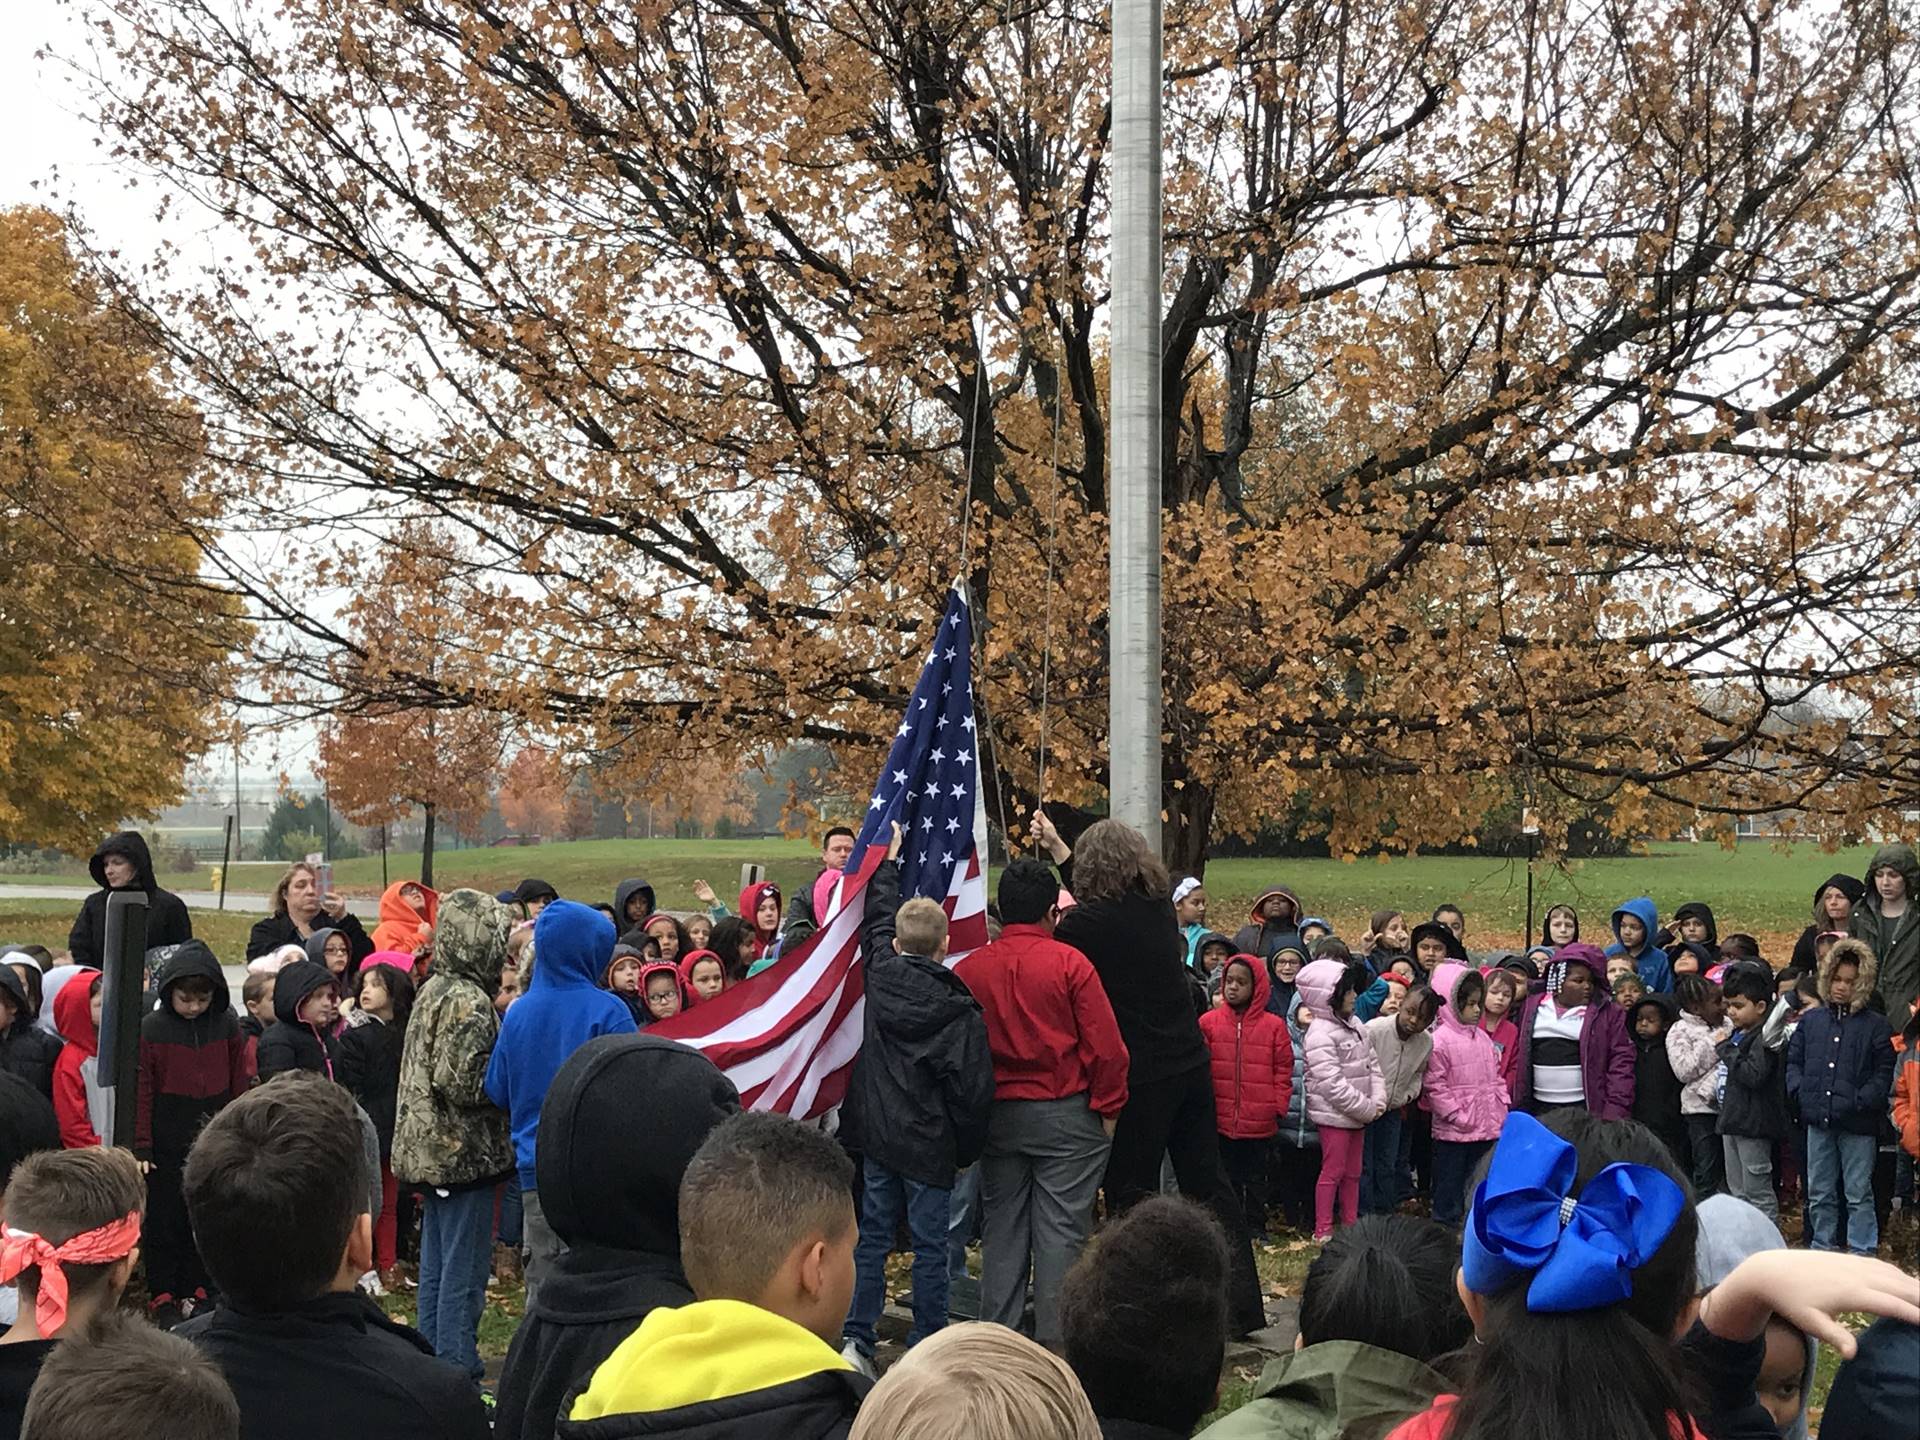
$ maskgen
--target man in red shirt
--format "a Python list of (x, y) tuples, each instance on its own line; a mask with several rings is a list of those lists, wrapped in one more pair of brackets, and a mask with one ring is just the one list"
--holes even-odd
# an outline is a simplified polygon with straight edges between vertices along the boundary
[(1010, 863), (999, 883), (998, 900), (1004, 926), (999, 939), (960, 962), (955, 971), (983, 1008), (997, 1087), (981, 1166), (984, 1217), (981, 1319), (1017, 1329), (1023, 1312), (1029, 1269), (1034, 1280), (1035, 1338), (1046, 1347), (1060, 1346), (1059, 1298), (1062, 1281), (1085, 1244), (1117, 1117), (1127, 1101), (1129, 1056), (1100, 979), (1083, 953), (1052, 939), (1060, 886), (1050, 868), (1034, 859)]

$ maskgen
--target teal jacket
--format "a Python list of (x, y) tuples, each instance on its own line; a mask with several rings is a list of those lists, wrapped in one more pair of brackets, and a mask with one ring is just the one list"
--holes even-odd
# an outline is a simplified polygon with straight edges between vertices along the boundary
[(1420, 1360), (1355, 1341), (1327, 1341), (1276, 1358), (1264, 1368), (1249, 1403), (1201, 1432), (1197, 1440), (1379, 1440), (1407, 1418), (1427, 1410), (1437, 1396), (1456, 1388), (1442, 1375)]

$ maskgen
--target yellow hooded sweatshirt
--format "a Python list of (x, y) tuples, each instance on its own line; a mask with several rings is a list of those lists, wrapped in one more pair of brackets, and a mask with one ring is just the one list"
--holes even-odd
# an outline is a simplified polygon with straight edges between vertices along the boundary
[(825, 1371), (849, 1371), (853, 1368), (824, 1341), (791, 1321), (755, 1306), (734, 1300), (712, 1300), (651, 1312), (594, 1373), (588, 1386), (576, 1399), (568, 1419), (580, 1422), (617, 1414), (664, 1411), (769, 1389)]

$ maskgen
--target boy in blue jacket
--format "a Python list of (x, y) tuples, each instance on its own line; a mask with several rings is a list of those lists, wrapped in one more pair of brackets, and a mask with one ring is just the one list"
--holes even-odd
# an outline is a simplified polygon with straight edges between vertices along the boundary
[(613, 923), (601, 911), (577, 902), (560, 900), (549, 903), (534, 922), (534, 968), (527, 991), (508, 1009), (486, 1071), (484, 1087), (491, 1102), (508, 1115), (522, 1191), (526, 1291), (530, 1305), (540, 1279), (561, 1248), (545, 1218), (537, 1193), (536, 1142), (542, 1107), (555, 1075), (576, 1050), (596, 1036), (635, 1032), (634, 1017), (619, 997), (599, 987), (617, 939)]
[(1867, 1007), (1877, 979), (1878, 962), (1871, 948), (1857, 938), (1836, 941), (1818, 968), (1818, 992), (1822, 1004), (1805, 1008), (1788, 1045), (1787, 1089), (1796, 1102), (1807, 1133), (1807, 1205), (1814, 1249), (1837, 1250), (1840, 1208), (1846, 1208), (1848, 1248), (1856, 1255), (1875, 1256), (1879, 1239), (1872, 1184), (1879, 1129), (1887, 1114), (1896, 1058), (1888, 1018)]
[(1673, 990), (1673, 975), (1667, 953), (1654, 943), (1658, 911), (1651, 898), (1642, 896), (1625, 902), (1612, 913), (1611, 922), (1616, 943), (1605, 950), (1607, 957), (1626, 956), (1632, 960), (1648, 993), (1671, 994)]

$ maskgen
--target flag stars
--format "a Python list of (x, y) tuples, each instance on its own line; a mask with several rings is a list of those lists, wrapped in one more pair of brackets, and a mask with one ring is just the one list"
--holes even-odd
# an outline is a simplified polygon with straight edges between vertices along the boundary
[(886, 803), (884, 799), (880, 794), (876, 793), (873, 797), (870, 803), (870, 809), (874, 811), (880, 811), (886, 809)]
[(946, 823), (946, 829), (948, 833), (954, 833), (958, 831), (960, 827), (960, 821), (956, 818), (950, 817)]
[(891, 783), (899, 785), (907, 785), (909, 778), (907, 772), (903, 770), (896, 770), (892, 772)]
[(952, 788), (951, 793), (953, 799), (960, 799), (965, 798), (967, 792), (964, 784), (955, 784)]

